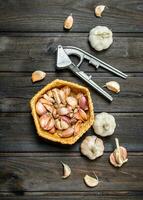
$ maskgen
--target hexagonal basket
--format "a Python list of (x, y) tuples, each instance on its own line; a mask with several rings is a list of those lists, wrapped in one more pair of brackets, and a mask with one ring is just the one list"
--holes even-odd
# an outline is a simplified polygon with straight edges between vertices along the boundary
[[(89, 90), (85, 87), (78, 85), (78, 84), (62, 80), (57, 79), (48, 84), (42, 89), (31, 99), (30, 104), (32, 110), (32, 114), (37, 131), (38, 135), (42, 137), (43, 138), (56, 142), (58, 142), (64, 144), (73, 144), (89, 129), (93, 123), (94, 119), (94, 112), (93, 105)], [(88, 117), (88, 120), (84, 122), (81, 128), (79, 133), (75, 136), (72, 136), (68, 138), (62, 138), (58, 135), (58, 131), (53, 134), (49, 133), (49, 132), (42, 129), (39, 122), (39, 117), (36, 112), (35, 106), (37, 102), (42, 95), (49, 90), (56, 87), (56, 88), (60, 88), (64, 86), (69, 86), (72, 90), (73, 92), (77, 93), (81, 92), (85, 94), (87, 98), (88, 102), (89, 109), (87, 113)]]

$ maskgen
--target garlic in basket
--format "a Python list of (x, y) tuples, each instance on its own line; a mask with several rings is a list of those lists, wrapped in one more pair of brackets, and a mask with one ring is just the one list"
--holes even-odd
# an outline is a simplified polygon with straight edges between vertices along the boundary
[(112, 43), (113, 41), (112, 32), (108, 27), (104, 26), (96, 26), (95, 28), (91, 29), (90, 33), (89, 34), (89, 41), (91, 45), (95, 50), (99, 51), (109, 48), (109, 47)]

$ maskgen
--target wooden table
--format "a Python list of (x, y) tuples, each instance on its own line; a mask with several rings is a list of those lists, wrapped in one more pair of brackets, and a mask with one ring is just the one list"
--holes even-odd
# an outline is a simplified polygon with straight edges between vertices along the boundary
[[(83, 199), (88, 200), (92, 199), (105, 200), (109, 199), (136, 200), (143, 199), (143, 89), (143, 1), (139, 0), (105, 0), (101, 3), (107, 6), (101, 19), (94, 16), (94, 7), (101, 1), (91, 0), (80, 0), (76, 1), (72, 0), (21, 0), (0, 0), (0, 98), (0, 196), (0, 200), (11, 199), (39, 199), (55, 199), (62, 200)], [(94, 68), (86, 63), (82, 64), (82, 69), (93, 76), (93, 80), (102, 86), (108, 81), (113, 80), (118, 81), (121, 86), (121, 93), (116, 95), (113, 93), (114, 101), (110, 104), (103, 98), (90, 88), (96, 114), (103, 111), (113, 113), (116, 119), (117, 126), (114, 136), (104, 139), (105, 147), (105, 152), (103, 156), (95, 161), (90, 161), (81, 155), (79, 149), (84, 136), (74, 146), (63, 146), (53, 143), (44, 141), (37, 136), (33, 121), (30, 112), (29, 101), (35, 93), (48, 83), (57, 78), (76, 82), (88, 86), (68, 71), (58, 73), (55, 71), (56, 61), (56, 53), (50, 48), (59, 44), (76, 46), (85, 50), (128, 74), (128, 79), (124, 80), (105, 71), (100, 69), (96, 72)], [(88, 36), (89, 30), (97, 25), (105, 25), (112, 29), (114, 36), (114, 41), (112, 46), (106, 51), (98, 53), (93, 51), (88, 44)], [(129, 155), (129, 161), (121, 169), (116, 169), (109, 164), (108, 160), (110, 152), (114, 149), (114, 137), (120, 138), (120, 143), (128, 149)], [(91, 175), (94, 170), (101, 181), (96, 188), (89, 188), (84, 184), (83, 179), (85, 174)], [(31, 81), (31, 73), (36, 70), (42, 70), (47, 72), (46, 80), (33, 84)], [(63, 21), (72, 11), (74, 19), (73, 29), (69, 32), (63, 31)], [(62, 180), (62, 166), (60, 161), (68, 163), (72, 170), (72, 175), (66, 180)], [(86, 135), (94, 135), (93, 130), (91, 128)]]

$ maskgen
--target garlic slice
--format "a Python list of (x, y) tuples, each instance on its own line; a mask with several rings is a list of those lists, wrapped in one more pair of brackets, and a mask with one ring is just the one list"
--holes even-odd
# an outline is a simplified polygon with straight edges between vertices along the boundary
[(38, 70), (40, 71), (34, 71), (32, 74), (32, 82), (36, 82), (41, 80), (45, 78), (46, 74), (45, 72)]
[(95, 10), (95, 14), (97, 17), (101, 17), (102, 12), (104, 11), (105, 7), (104, 5), (100, 5), (96, 6)]
[(64, 171), (64, 175), (61, 177), (64, 179), (69, 177), (71, 173), (71, 171), (70, 167), (66, 164), (62, 162), (61, 162), (63, 166)]
[(116, 92), (114, 93), (119, 93), (120, 91), (120, 86), (118, 82), (114, 81), (110, 81), (106, 83), (105, 86), (106, 87), (111, 91)]
[(97, 175), (96, 178), (94, 178), (88, 175), (85, 175), (84, 180), (86, 185), (90, 187), (94, 187), (98, 185), (99, 182), (98, 179)]

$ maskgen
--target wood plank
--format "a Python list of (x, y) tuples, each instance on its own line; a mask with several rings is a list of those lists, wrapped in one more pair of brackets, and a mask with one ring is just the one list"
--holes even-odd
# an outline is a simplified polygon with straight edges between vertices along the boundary
[(72, 1), (64, 0), (57, 1), (55, 0), (45, 0), (39, 1), (41, 0), (33, 1), (35, 0), (27, 1), (29, 0), (21, 1), (16, 0), (14, 1), (9, 0), (5, 1), (0, 0), (0, 31), (19, 31), (46, 32), (44, 31), (54, 32), (63, 31), (63, 22), (66, 16), (68, 16), (72, 11), (74, 18), (74, 24), (72, 32), (87, 32), (95, 25), (107, 25), (115, 32), (143, 32), (142, 20), (143, 22), (143, 2), (139, 0), (132, 0), (128, 1), (122, 0), (105, 0), (104, 3), (107, 7), (104, 12), (102, 18), (96, 18), (94, 14), (94, 7), (100, 3), (96, 0), (81, 0), (77, 1), (71, 0)]
[(88, 192), (84, 193), (78, 193), (70, 195), (65, 193), (56, 193), (56, 195), (54, 195), (55, 193), (54, 191), (54, 193), (51, 197), (48, 192), (47, 194), (46, 192), (45, 196), (35, 195), (37, 194), (33, 195), (26, 196), (24, 192), (24, 196), (20, 195), (15, 197), (16, 196), (9, 196), (9, 194), (4, 197), (5, 196), (0, 196), (1, 200), (10, 200), (8, 199), (17, 200), (38, 200), (36, 199), (45, 200), (56, 200), (54, 199), (61, 200), (74, 200), (72, 199), (81, 200), (79, 199), (85, 200), (89, 200), (90, 197), (90, 200), (109, 200), (114, 199), (121, 200), (119, 199), (126, 200), (141, 200), (142, 198), (142, 194), (140, 195), (139, 196), (137, 192), (137, 194), (135, 197), (135, 192), (133, 192), (133, 196), (125, 196), (126, 193), (129, 193), (127, 192), (123, 192), (124, 196), (120, 195), (122, 196), (111, 195), (113, 196), (103, 196), (105, 195), (99, 196), (95, 191), (94, 195), (92, 192), (92, 194)]
[[(96, 52), (92, 49), (90, 47), (87, 41), (88, 34), (60, 34), (56, 33), (58, 34), (52, 36), (52, 34), (47, 35), (43, 37), (42, 36), (38, 37), (39, 36), (32, 37), (28, 36), (24, 37), (20, 36), (21, 37), (0, 36), (0, 70), (5, 72), (6, 71), (31, 72), (40, 68), (45, 71), (51, 72), (55, 71), (56, 59), (56, 54), (55, 50), (58, 44), (76, 46), (88, 52), (102, 60), (121, 70), (125, 72), (143, 72), (142, 66), (143, 60), (143, 37), (125, 37), (115, 36), (113, 44), (107, 51), (100, 52)], [(95, 68), (91, 66), (85, 62), (81, 65), (83, 70), (89, 72), (95, 72)], [(99, 67), (98, 72), (103, 72), (103, 70)]]
[[(0, 115), (0, 152), (58, 152), (65, 153), (63, 152), (72, 153), (74, 152), (79, 153), (80, 145), (83, 139), (88, 135), (95, 135), (92, 128), (75, 144), (71, 146), (65, 146), (47, 141), (43, 140), (37, 135), (32, 117), (30, 114), (14, 113), (5, 113)], [(114, 135), (108, 138), (103, 139), (105, 147), (105, 153), (113, 150), (115, 142), (114, 143), (114, 138), (117, 137), (119, 138), (122, 145), (126, 147), (130, 151), (136, 151), (138, 152), (143, 151), (143, 131), (142, 133), (143, 127), (143, 114), (120, 114), (114, 113), (117, 125)]]
[[(20, 74), (16, 73), (1, 73), (0, 76), (0, 112), (30, 112), (29, 102), (33, 95), (44, 86), (48, 83), (57, 78), (59, 78), (70, 81), (79, 83), (86, 86), (88, 85), (73, 75), (73, 78), (68, 76), (72, 74), (60, 73), (48, 73), (44, 81), (38, 83), (32, 84), (31, 79), (31, 73), (25, 73)], [(106, 74), (93, 74), (93, 80), (102, 87), (107, 81), (114, 80), (120, 83), (121, 87), (121, 92), (118, 94), (113, 94), (109, 92), (114, 98), (114, 102), (110, 103), (95, 91), (91, 88), (91, 93), (94, 105), (95, 111), (96, 112), (106, 111), (107, 112), (143, 112), (143, 100), (142, 96), (143, 92), (142, 81), (141, 73), (139, 77), (131, 77), (130, 73), (129, 76), (126, 80), (114, 76), (109, 78)]]
[[(1, 175), (0, 184), (0, 192), (13, 192), (15, 191), (23, 193), (26, 191), (32, 192), (36, 191), (37, 192), (47, 191), (52, 192), (73, 192), (108, 191), (143, 191), (143, 162), (142, 164), (143, 155), (129, 155), (129, 161), (121, 169), (117, 169), (111, 166), (108, 162), (108, 154), (106, 154), (100, 158), (96, 161), (90, 161), (81, 157), (71, 156), (67, 156), (59, 157), (54, 154), (49, 157), (42, 154), (37, 156), (34, 154), (31, 156), (18, 157), (0, 156), (0, 177)], [(84, 175), (88, 174), (92, 175), (94, 170), (99, 178), (100, 182), (96, 188), (89, 188), (84, 184), (83, 179)], [(66, 163), (71, 167), (72, 171), (72, 175), (68, 179), (64, 180), (61, 178), (62, 174), (62, 166), (60, 162), (61, 160)]]

